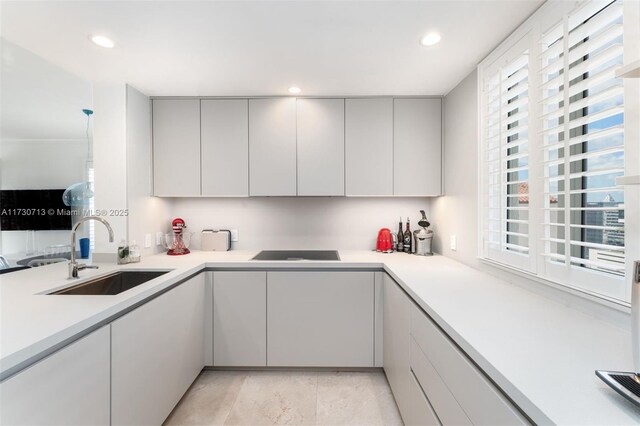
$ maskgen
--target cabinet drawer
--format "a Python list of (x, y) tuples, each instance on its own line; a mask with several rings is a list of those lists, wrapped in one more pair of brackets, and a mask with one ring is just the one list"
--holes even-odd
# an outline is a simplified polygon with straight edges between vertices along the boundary
[(422, 351), (413, 338), (411, 340), (411, 369), (426, 395), (442, 424), (449, 425), (471, 425), (471, 422), (452, 394)]
[(481, 372), (454, 345), (416, 305), (412, 303), (411, 310), (411, 333), (416, 342), (436, 371), (473, 424), (507, 425), (522, 424), (527, 424), (526, 420), (519, 413)]
[(440, 426), (441, 424), (431, 405), (430, 404), (416, 378), (413, 374), (410, 374), (409, 400), (407, 405), (408, 407), (404, 416), (405, 424), (408, 426)]

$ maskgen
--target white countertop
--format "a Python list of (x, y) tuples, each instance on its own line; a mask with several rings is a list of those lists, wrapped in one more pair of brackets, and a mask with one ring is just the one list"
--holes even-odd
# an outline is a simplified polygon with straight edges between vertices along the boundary
[(69, 285), (66, 264), (56, 264), (0, 276), (0, 373), (6, 373), (41, 353), (63, 344), (85, 330), (95, 326), (146, 298), (207, 267), (269, 268), (274, 267), (331, 268), (384, 268), (483, 370), (537, 423), (580, 424), (640, 424), (640, 411), (604, 384), (593, 372), (597, 369), (632, 371), (631, 342), (629, 329), (514, 285), (441, 256), (421, 257), (398, 254), (381, 254), (365, 251), (340, 251), (341, 262), (262, 262), (248, 261), (258, 252), (232, 251), (228, 252), (194, 252), (189, 255), (172, 257), (163, 254), (145, 258), (141, 263), (128, 265), (100, 264), (100, 270), (85, 270), (80, 272), (83, 279), (103, 274), (118, 269), (173, 269), (169, 273), (115, 296), (48, 296), (43, 294)]

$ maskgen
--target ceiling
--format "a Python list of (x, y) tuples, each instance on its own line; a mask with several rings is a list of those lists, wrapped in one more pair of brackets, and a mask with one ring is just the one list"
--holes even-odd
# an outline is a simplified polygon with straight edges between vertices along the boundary
[[(3, 37), (88, 80), (126, 82), (151, 96), (240, 96), (285, 95), (289, 86), (298, 85), (306, 96), (444, 95), (467, 75), (480, 61), (541, 4), (543, 0), (419, 1), (118, 1), (2, 1), (1, 29)], [(115, 40), (115, 49), (105, 49), (92, 44), (87, 37), (91, 34), (103, 34)], [(442, 41), (434, 47), (422, 47), (418, 40), (429, 31), (441, 32)]]

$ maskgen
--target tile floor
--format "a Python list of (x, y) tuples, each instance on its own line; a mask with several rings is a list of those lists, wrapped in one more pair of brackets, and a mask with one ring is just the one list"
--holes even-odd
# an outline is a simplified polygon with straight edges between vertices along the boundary
[(403, 425), (384, 373), (380, 372), (250, 371), (217, 371), (205, 370), (200, 375), (168, 418), (164, 425), (333, 425)]

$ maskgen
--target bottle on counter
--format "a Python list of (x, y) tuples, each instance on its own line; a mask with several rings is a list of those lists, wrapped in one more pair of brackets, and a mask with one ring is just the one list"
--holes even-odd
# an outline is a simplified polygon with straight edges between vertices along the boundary
[(129, 263), (130, 251), (129, 246), (126, 240), (122, 239), (118, 246), (117, 253), (117, 263), (120, 264), (125, 264)]
[(403, 252), (404, 248), (404, 237), (402, 229), (402, 219), (400, 218), (399, 224), (399, 228), (397, 236), (396, 252)]
[(135, 263), (140, 262), (141, 258), (141, 256), (140, 249), (135, 240), (133, 240), (129, 248), (129, 262), (131, 263)]
[(407, 218), (406, 227), (406, 229), (403, 236), (403, 251), (406, 253), (412, 253), (412, 249), (413, 245), (412, 240), (412, 234), (410, 230), (410, 220), (411, 219)]

